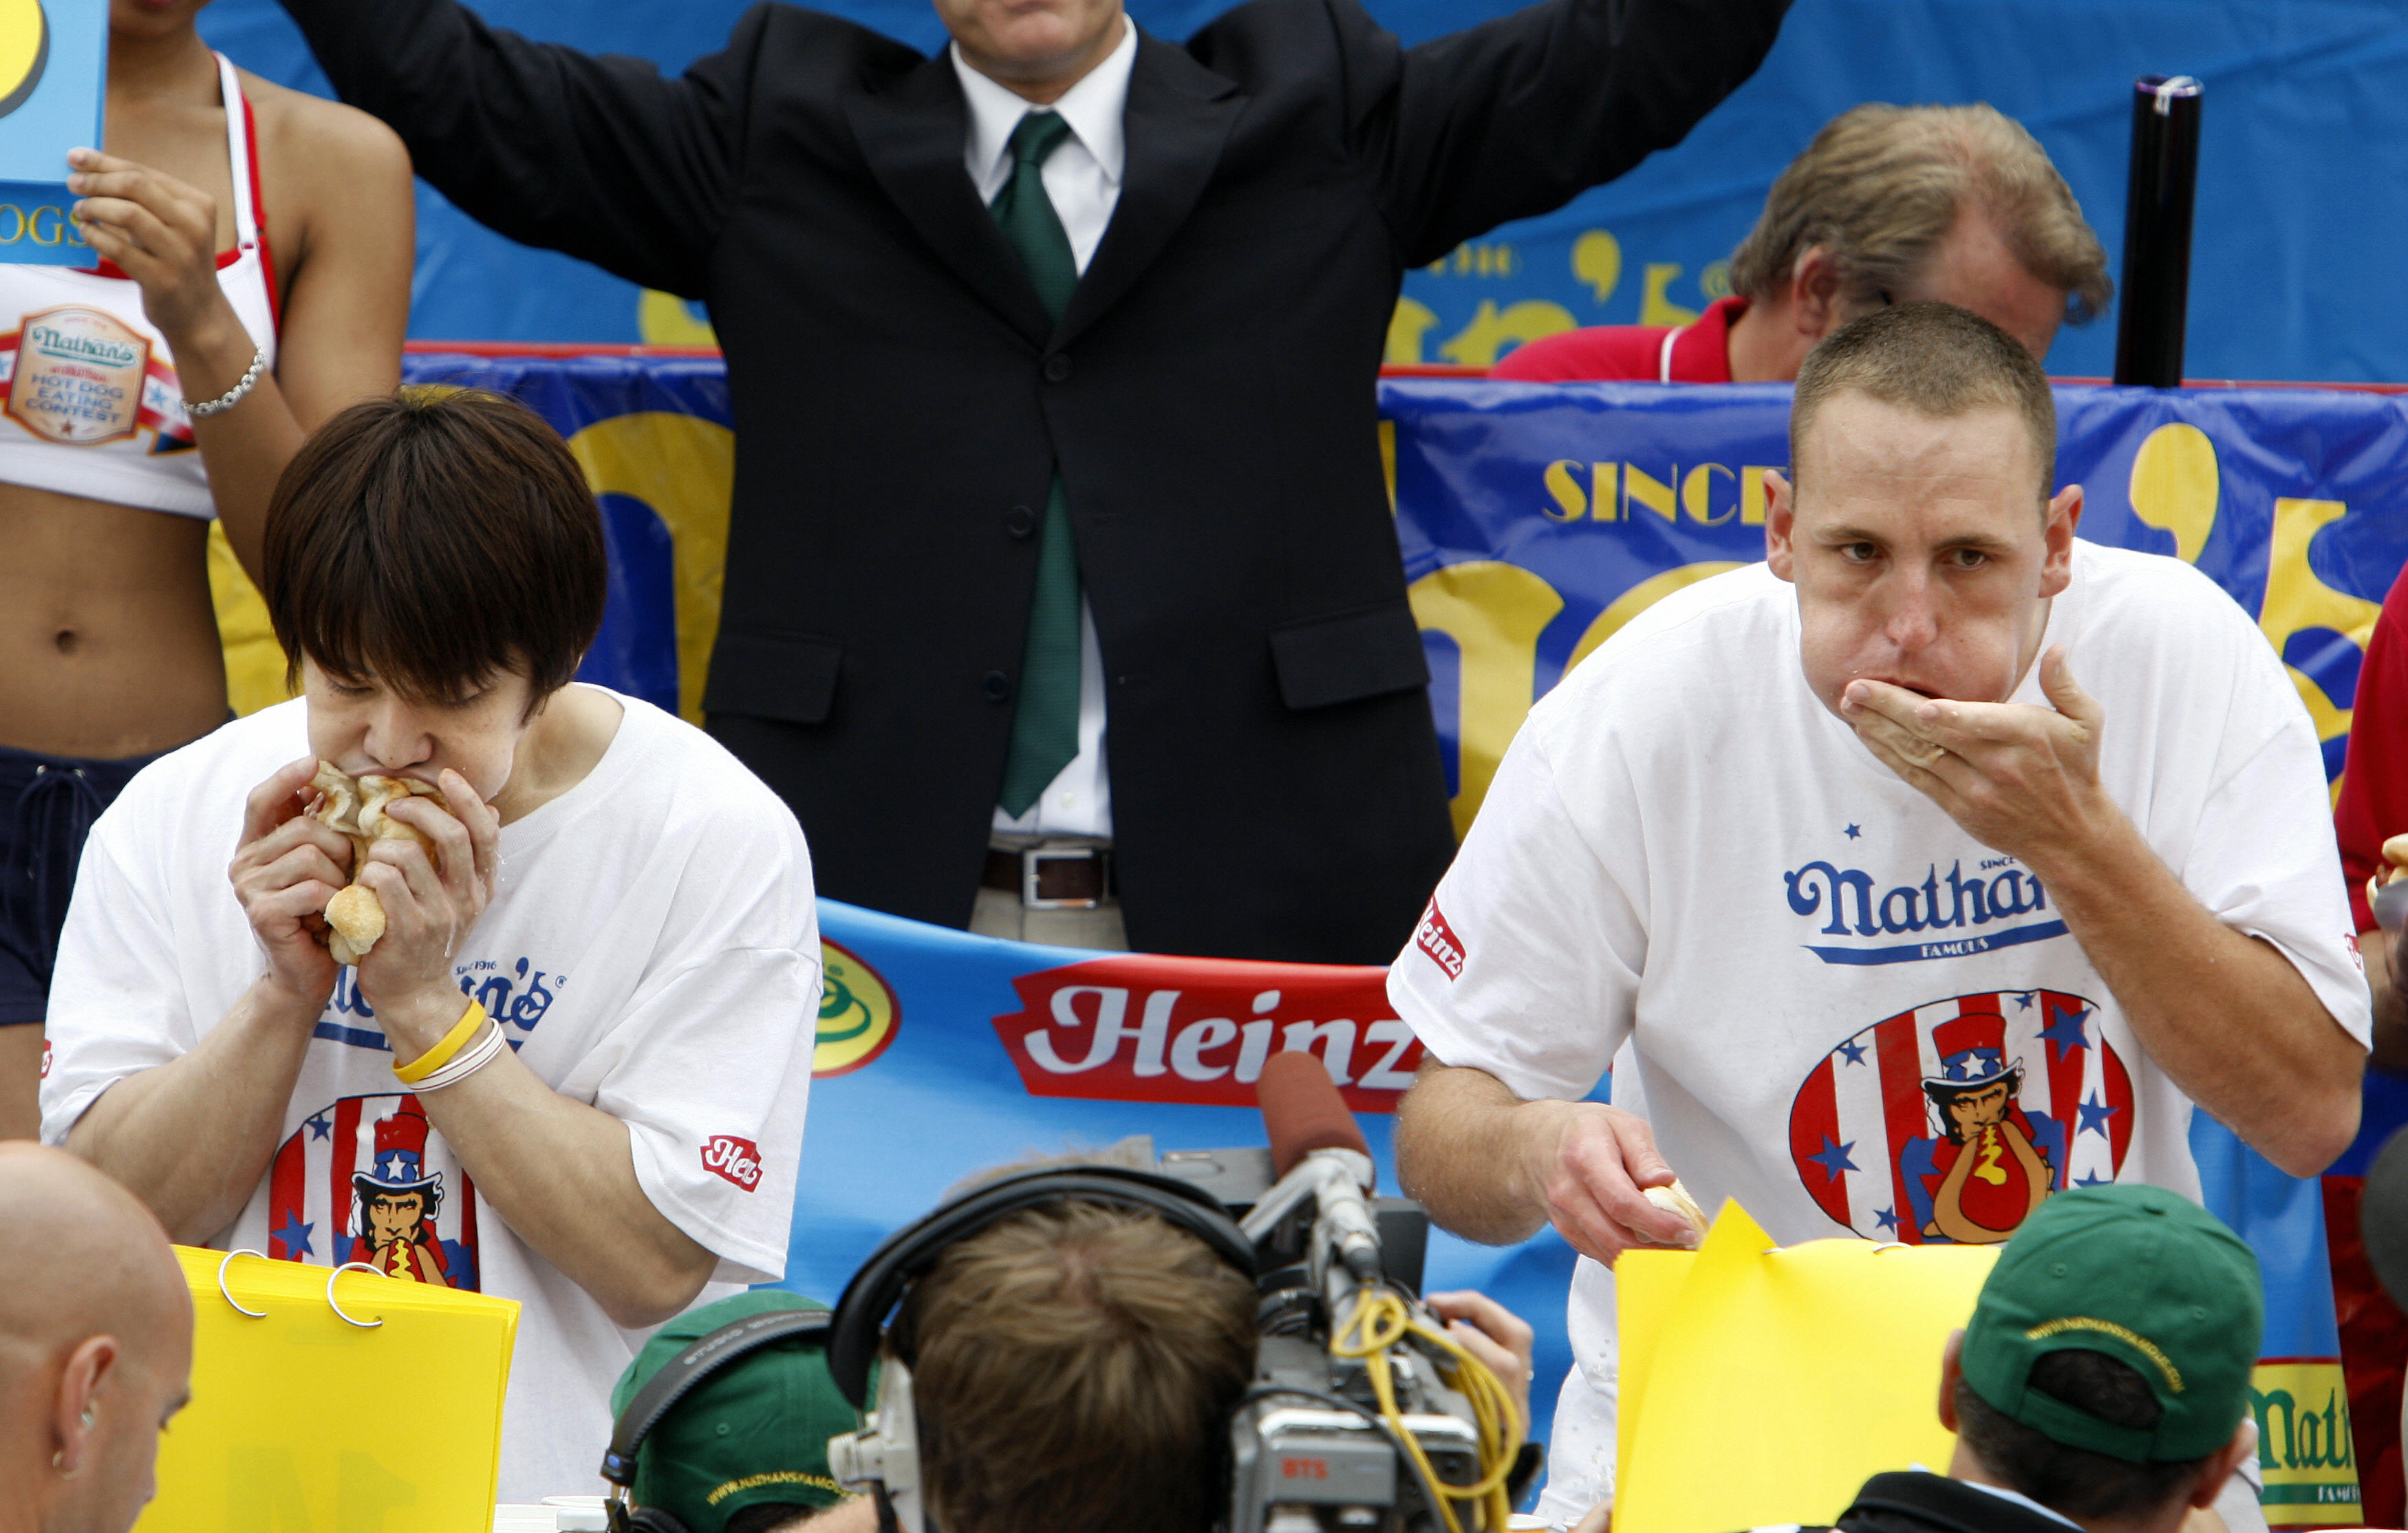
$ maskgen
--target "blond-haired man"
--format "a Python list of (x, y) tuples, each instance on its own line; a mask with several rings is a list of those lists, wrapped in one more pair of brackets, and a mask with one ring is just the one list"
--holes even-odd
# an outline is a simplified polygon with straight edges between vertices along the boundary
[(1603, 326), (1581, 329), (1528, 343), (1500, 360), (1491, 377), (1529, 381), (1646, 380), (1668, 382), (1792, 381), (1809, 350), (1827, 334), (1875, 308), (1919, 299), (1947, 302), (1986, 318), (2043, 360), (2061, 322), (2084, 323), (2102, 313), (2114, 293), (2103, 251), (2063, 179), (2027, 129), (1985, 104), (1903, 107), (1871, 102), (1829, 122), (1774, 183), (1758, 222), (1730, 257), (1732, 294), (1684, 326)]
[[(1794, 482), (1771, 476), (1767, 563), (1701, 581), (1643, 613), (1534, 708), (1388, 988), (1433, 1058), (1398, 1120), (1400, 1180), (1441, 1224), (1477, 1240), (1517, 1240), (1549, 1221), (1583, 1254), (1569, 1313), (1575, 1365), (1557, 1412), (1547, 1511), (1575, 1516), (1610, 1487), (1616, 1355), (1608, 1265), (1633, 1243), (1683, 1241), (1690, 1226), (1641, 1196), (1678, 1173), (1707, 1209), (1735, 1197), (1782, 1243), (1842, 1235), (1908, 1243), (1998, 1243), (2067, 1188), (2142, 1182), (2199, 1197), (2186, 1131), (2197, 1103), (2294, 1176), (2318, 1172), (2354, 1136), (2370, 1007), (2346, 922), (2315, 732), (2277, 657), (2230, 598), (2181, 561), (2077, 541), (2080, 487), (2049, 492), (2057, 430), (2048, 381), (2023, 345), (1963, 309), (1917, 302), (1856, 320), (1807, 358), (1790, 423)], [(1584, 1100), (1627, 1039), (1650, 1117)], [(1949, 1108), (2004, 1087), (1981, 1112)]]

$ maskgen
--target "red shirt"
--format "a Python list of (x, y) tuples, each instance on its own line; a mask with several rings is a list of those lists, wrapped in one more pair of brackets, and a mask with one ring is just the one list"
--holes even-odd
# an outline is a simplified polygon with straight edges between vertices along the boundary
[(2370, 930), (2377, 925), (2367, 904), (2363, 885), (2385, 862), (2380, 849), (2387, 837), (2408, 831), (2408, 571), (2404, 571), (2386, 597), (2359, 668), (2345, 758), (2345, 769), (2335, 814), (2336, 831), (2357, 930)]
[[(1717, 300), (1697, 320), (1684, 326), (1597, 326), (1562, 333), (1519, 346), (1490, 368), (1491, 379), (1550, 382), (1637, 380), (1696, 383), (1732, 382), (1727, 346), (1729, 327), (1749, 306), (1745, 298), (1733, 296)], [(1668, 369), (1664, 340), (1672, 337)]]

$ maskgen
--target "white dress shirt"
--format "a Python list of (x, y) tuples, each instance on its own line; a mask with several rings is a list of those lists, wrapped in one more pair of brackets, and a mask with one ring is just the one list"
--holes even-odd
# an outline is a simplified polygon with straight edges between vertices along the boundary
[[(1024, 116), (1036, 111), (1056, 111), (1069, 125), (1070, 135), (1044, 163), (1043, 184), (1082, 276), (1100, 242), (1118, 200), (1126, 159), (1123, 119), (1137, 45), (1136, 28), (1124, 18), (1122, 37), (1112, 51), (1050, 107), (1030, 102), (968, 66), (956, 44), (948, 50), (969, 109), (965, 165), (982, 202), (991, 205), (1011, 175), (1010, 136)], [(1106, 701), (1101, 662), (1091, 609), (1082, 595), (1081, 609), (1081, 671), (1077, 757), (1066, 766), (1026, 812), (1016, 819), (996, 807), (992, 828), (1010, 834), (1111, 836), (1110, 789), (1105, 752)]]

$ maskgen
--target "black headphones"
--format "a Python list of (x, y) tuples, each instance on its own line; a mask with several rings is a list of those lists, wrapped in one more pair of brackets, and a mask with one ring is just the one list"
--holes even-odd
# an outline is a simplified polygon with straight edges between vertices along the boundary
[(984, 1184), (948, 1202), (882, 1242), (851, 1280), (836, 1310), (826, 1353), (829, 1374), (844, 1396), (857, 1407), (867, 1406), (868, 1371), (884, 1338), (886, 1322), (911, 1284), (926, 1273), (947, 1248), (1021, 1211), (1064, 1201), (1095, 1202), (1153, 1213), (1196, 1237), (1251, 1282), (1258, 1275), (1253, 1245), (1219, 1200), (1194, 1183), (1154, 1172), (1100, 1166), (1019, 1172)]
[[(1216, 1255), (1253, 1282), (1258, 1271), (1253, 1245), (1222, 1204), (1202, 1187), (1159, 1173), (1097, 1166), (1032, 1170), (994, 1181), (950, 1201), (882, 1242), (849, 1283), (835, 1313), (826, 1355), (829, 1375), (855, 1407), (867, 1407), (868, 1368), (888, 1338), (887, 1322), (912, 1284), (926, 1274), (946, 1249), (1022, 1211), (1068, 1201), (1097, 1203), (1153, 1214), (1202, 1240)], [(882, 1371), (878, 1398), (863, 1430), (830, 1440), (830, 1472), (848, 1488), (867, 1488), (876, 1497), (882, 1533), (924, 1533), (917, 1419), (912, 1404), (910, 1366), (917, 1358), (909, 1337), (894, 1337), (895, 1353)]]
[(751, 1315), (719, 1327), (690, 1344), (646, 1380), (618, 1417), (600, 1471), (614, 1489), (605, 1507), (612, 1533), (690, 1533), (679, 1519), (659, 1508), (633, 1508), (630, 1497), (639, 1445), (679, 1400), (706, 1380), (761, 1349), (794, 1337), (824, 1338), (833, 1324), (830, 1311), (808, 1307), (798, 1296), (793, 1308)]

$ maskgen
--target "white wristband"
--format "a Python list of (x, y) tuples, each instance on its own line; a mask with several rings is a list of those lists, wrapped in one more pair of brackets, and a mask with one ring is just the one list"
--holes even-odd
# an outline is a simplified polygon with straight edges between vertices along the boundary
[(421, 1096), (454, 1084), (475, 1073), (498, 1056), (507, 1046), (500, 1025), (488, 1021), (479, 1037), (460, 1051), (459, 1054), (437, 1070), (421, 1080), (408, 1089)]

